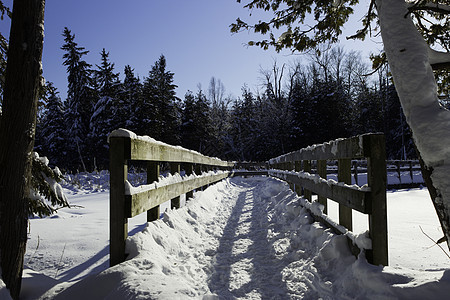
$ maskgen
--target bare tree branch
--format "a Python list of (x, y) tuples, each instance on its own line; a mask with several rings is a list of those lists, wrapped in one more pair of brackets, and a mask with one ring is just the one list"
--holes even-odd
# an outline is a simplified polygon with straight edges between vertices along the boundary
[(347, 40), (352, 39), (362, 38), (370, 27), (370, 18), (374, 5), (374, 0), (371, 0), (368, 11), (364, 19), (365, 25), (363, 29), (357, 31), (357, 33), (351, 36), (346, 37)]
[(428, 53), (430, 65), (432, 66), (433, 70), (435, 70), (450, 69), (450, 53), (448, 52), (442, 52), (429, 48)]
[(422, 1), (418, 1), (410, 6), (408, 9), (409, 13), (416, 11), (430, 11), (438, 13), (446, 14), (450, 14), (450, 6), (448, 5), (436, 3)]
[(439, 241), (437, 242), (432, 239), (429, 235), (425, 233), (421, 226), (419, 226), (419, 227), (423, 234), (436, 244), (445, 254), (448, 258), (450, 258), (449, 254), (439, 245)]

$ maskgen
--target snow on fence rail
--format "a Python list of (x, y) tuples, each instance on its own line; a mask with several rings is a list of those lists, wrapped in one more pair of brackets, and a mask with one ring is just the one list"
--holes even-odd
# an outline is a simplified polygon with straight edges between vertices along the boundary
[[(171, 208), (180, 208), (180, 195), (185, 194), (187, 198), (192, 197), (193, 190), (198, 189), (228, 177), (234, 163), (228, 162), (215, 158), (204, 156), (197, 152), (159, 142), (148, 137), (140, 137), (129, 131), (120, 128), (109, 135), (110, 155), (110, 267), (125, 261), (125, 244), (128, 234), (128, 219), (147, 211), (147, 221), (152, 221), (158, 219), (160, 214), (159, 205), (171, 199)], [(147, 187), (140, 189), (132, 188), (127, 180), (128, 168), (128, 161), (147, 161)], [(186, 175), (163, 185), (153, 183), (158, 180), (160, 173), (160, 166), (162, 162), (169, 163), (171, 174), (180, 174), (181, 169), (184, 169)], [(207, 172), (214, 169), (223, 171), (213, 172)]]
[[(368, 134), (346, 139), (340, 139), (319, 145), (312, 146), (274, 158), (269, 161), (269, 175), (279, 178), (288, 182), (293, 190), (299, 194), (303, 193), (310, 202), (312, 191), (318, 195), (318, 201), (323, 207), (323, 214), (327, 213), (327, 198), (339, 202), (339, 224), (345, 227), (348, 231), (352, 231), (352, 208), (369, 216), (369, 236), (372, 241), (372, 249), (365, 249), (368, 261), (376, 265), (388, 265), (388, 244), (387, 227), (386, 188), (387, 174), (384, 136), (380, 134)], [(367, 174), (368, 186), (360, 187), (356, 185), (351, 186), (351, 159), (367, 159)], [(331, 180), (327, 180), (327, 160), (338, 160), (338, 182)], [(312, 215), (331, 226), (338, 232), (345, 233), (340, 226), (335, 226), (326, 220), (321, 212), (311, 211)], [(311, 174), (311, 161), (315, 161), (318, 175)]]

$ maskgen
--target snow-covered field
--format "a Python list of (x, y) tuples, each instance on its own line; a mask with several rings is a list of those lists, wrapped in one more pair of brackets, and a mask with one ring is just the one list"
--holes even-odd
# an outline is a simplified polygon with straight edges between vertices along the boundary
[[(107, 191), (87, 192), (75, 188), (67, 190), (72, 209), (61, 209), (54, 217), (31, 220), (21, 299), (296, 299), (445, 299), (450, 293), (450, 259), (423, 234), (422, 230), (436, 240), (443, 236), (426, 189), (388, 192), (389, 250), (389, 267), (372, 266), (361, 256), (357, 259), (349, 253), (344, 237), (335, 235), (312, 219), (299, 205), (298, 198), (283, 181), (265, 177), (235, 178), (224, 180), (202, 192), (198, 192), (181, 209), (166, 212), (162, 219), (146, 225), (145, 214), (129, 220), (130, 237), (126, 244), (130, 255), (126, 262), (108, 269), (109, 195)], [(366, 230), (366, 217), (355, 213), (355, 233)], [(337, 211), (329, 200), (331, 217), (336, 217)], [(5, 290), (0, 289), (0, 298), (7, 296)]]

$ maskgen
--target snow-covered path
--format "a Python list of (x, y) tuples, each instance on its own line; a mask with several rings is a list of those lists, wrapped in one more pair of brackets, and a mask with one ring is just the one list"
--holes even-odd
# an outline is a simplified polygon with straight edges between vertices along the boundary
[(262, 198), (260, 194), (262, 182), (253, 181), (252, 183), (242, 181), (237, 183), (240, 191), (231, 213), (227, 211), (228, 219), (223, 230), (223, 234), (219, 240), (215, 258), (215, 271), (209, 282), (210, 290), (223, 297), (230, 298), (237, 297), (260, 298), (268, 299), (273, 298), (286, 298), (288, 294), (286, 285), (280, 273), (285, 266), (277, 257), (273, 250), (272, 245), (267, 238), (271, 232), (268, 217), (269, 207), (272, 203)]
[[(363, 257), (356, 258), (350, 254), (345, 237), (335, 235), (321, 225), (312, 221), (311, 217), (299, 204), (299, 198), (288, 188), (287, 184), (276, 179), (264, 177), (249, 178), (235, 178), (224, 180), (199, 193), (181, 209), (166, 212), (162, 219), (148, 224), (144, 230), (130, 237), (127, 242), (128, 260), (121, 264), (106, 270), (104, 256), (95, 266), (86, 264), (63, 267), (58, 274), (70, 273), (70, 268), (79, 269), (84, 266), (90, 275), (79, 281), (75, 278), (66, 282), (62, 277), (52, 279), (55, 286), (41, 296), (42, 292), (34, 294), (32, 289), (50, 277), (35, 273), (25, 286), (27, 292), (22, 299), (152, 299), (327, 299), (416, 299), (439, 298), (450, 293), (450, 268), (443, 267), (431, 270), (414, 270), (399, 266), (383, 268), (369, 265)], [(86, 233), (79, 233), (79, 245), (89, 244), (87, 240), (95, 236), (95, 228), (101, 228), (97, 233), (97, 240), (106, 240), (107, 215), (98, 214), (95, 219), (104, 223), (88, 227)], [(92, 207), (85, 197), (81, 197), (87, 210), (104, 211), (105, 199), (92, 197)], [(49, 222), (66, 221), (73, 225), (74, 218), (68, 214), (55, 219), (48, 219)], [(99, 253), (106, 251), (105, 246), (98, 244)], [(48, 270), (42, 269), (41, 274), (56, 274)], [(87, 218), (89, 214), (80, 214), (80, 218)], [(54, 242), (62, 244), (62, 236)], [(57, 251), (55, 260), (62, 256)], [(53, 265), (48, 260), (47, 267)], [(40, 272), (37, 267), (33, 272)]]

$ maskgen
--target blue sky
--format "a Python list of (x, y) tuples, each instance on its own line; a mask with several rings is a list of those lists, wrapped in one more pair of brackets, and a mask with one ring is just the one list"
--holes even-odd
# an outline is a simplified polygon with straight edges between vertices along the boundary
[[(43, 60), (44, 75), (46, 80), (54, 82), (64, 100), (67, 88), (67, 76), (65, 68), (62, 64), (62, 57), (64, 53), (60, 48), (64, 43), (62, 33), (66, 25), (76, 36), (75, 41), (91, 53), (84, 57), (87, 62), (93, 65), (100, 63), (100, 53), (103, 47), (110, 52), (111, 61), (115, 64), (116, 72), (120, 72), (122, 78), (124, 66), (129, 64), (141, 79), (146, 76), (151, 67), (161, 54), (166, 57), (169, 71), (174, 73), (174, 83), (178, 85), (177, 96), (183, 99), (187, 90), (196, 91), (200, 83), (203, 90), (207, 90), (210, 79), (213, 76), (222, 81), (225, 87), (227, 95), (240, 96), (242, 87), (245, 83), (253, 90), (257, 89), (260, 82), (260, 68), (269, 69), (275, 59), (278, 63), (291, 62), (305, 58), (300, 55), (291, 56), (289, 51), (278, 53), (272, 50), (265, 51), (259, 48), (243, 46), (249, 40), (257, 40), (260, 36), (245, 32), (237, 34), (230, 34), (229, 26), (238, 16), (248, 21), (250, 12), (234, 0), (132, 0), (128, 1), (110, 0), (46, 0), (45, 23), (45, 34)], [(364, 56), (368, 56), (369, 50), (377, 51), (381, 46), (374, 43), (363, 43), (358, 41), (343, 43), (346, 50), (362, 50)], [(353, 22), (348, 24), (345, 34), (352, 34), (359, 28), (359, 24)], [(8, 35), (9, 27), (6, 21), (0, 21), (0, 33)], [(251, 18), (256, 21), (264, 17), (264, 12), (254, 11)], [(8, 0), (3, 2), (11, 6), (12, 0)]]

